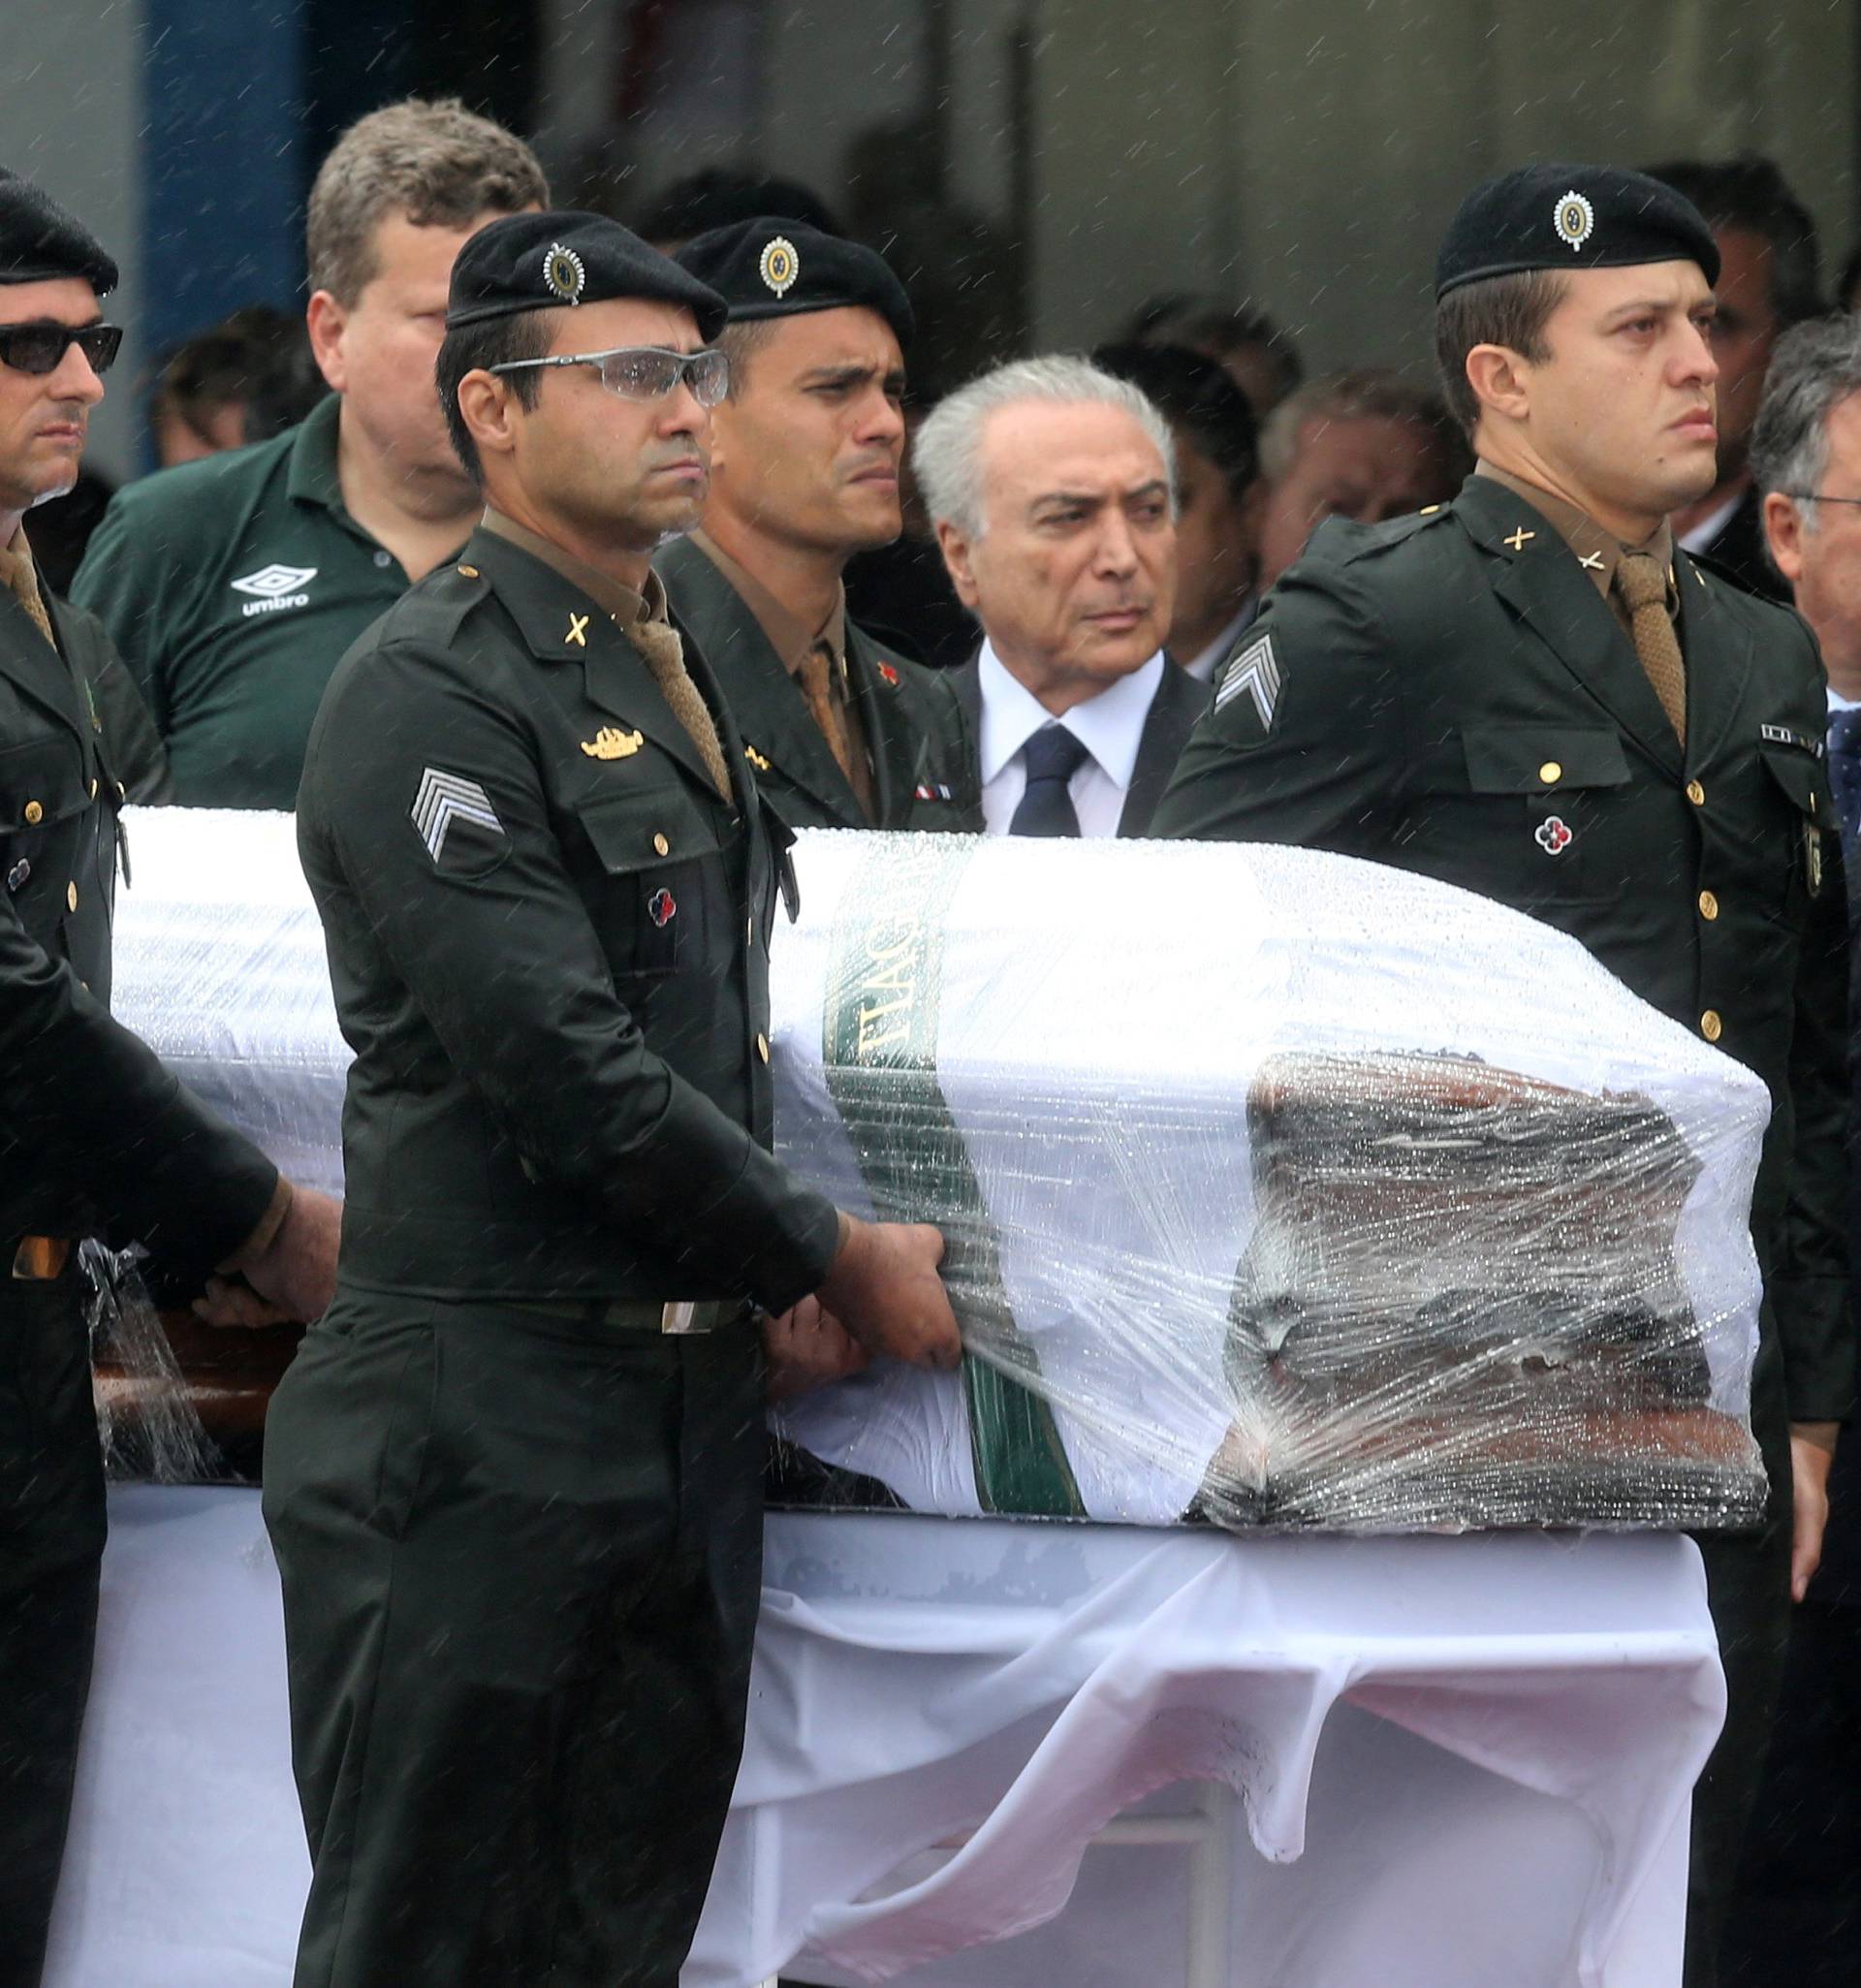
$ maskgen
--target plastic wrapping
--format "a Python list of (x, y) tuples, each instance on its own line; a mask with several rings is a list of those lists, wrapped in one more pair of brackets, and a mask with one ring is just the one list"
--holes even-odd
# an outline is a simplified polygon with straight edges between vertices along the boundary
[(1465, 892), (1348, 859), (1261, 847), (835, 836), (803, 837), (803, 922), (782, 940), (773, 984), (778, 1151), (854, 1211), (937, 1223), (968, 1356), (957, 1377), (882, 1369), (785, 1406), (779, 1423), (793, 1443), (922, 1509), (1169, 1522), (1191, 1511), (1222, 1523), (1375, 1530), (1546, 1523), (1713, 1527), (1754, 1523), (1764, 1484), (1747, 1418), (1758, 1292), (1748, 1208), (1770, 1102), (1760, 1080), (1641, 1003), (1568, 937)]
[[(778, 1151), (846, 1208), (938, 1224), (967, 1355), (959, 1375), (927, 1375), (888, 1364), (783, 1405), (780, 1432), (816, 1458), (923, 1511), (1374, 1530), (1548, 1524), (1716, 1527), (1754, 1523), (1764, 1484), (1747, 1418), (1759, 1287), (1746, 1222), (1769, 1100), (1757, 1078), (1638, 1001), (1571, 939), (1468, 894), (1350, 859), (1266, 848), (806, 833), (796, 846), (804, 916), (778, 928), (772, 967)], [(285, 818), (170, 810), (132, 818), (138, 875), (117, 929), (117, 1009), (193, 1086), (305, 1181), (338, 1187), (340, 1090), (349, 1054), (334, 1026), (321, 939)]]

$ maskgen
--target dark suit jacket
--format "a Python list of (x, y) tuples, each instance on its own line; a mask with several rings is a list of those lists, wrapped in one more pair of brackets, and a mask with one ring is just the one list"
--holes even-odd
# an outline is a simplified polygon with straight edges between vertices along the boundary
[(1761, 513), (1761, 494), (1754, 485), (1748, 489), (1720, 534), (1704, 550), (1704, 555), (1738, 583), (1758, 595), (1790, 606), (1793, 597), (1787, 583), (1772, 568), (1765, 551)]
[[(1162, 678), (1146, 718), (1131, 781), (1117, 832), (1121, 838), (1140, 838), (1150, 834), (1151, 820), (1189, 736), (1211, 702), (1211, 689), (1178, 667), (1166, 663)], [(971, 777), (980, 792), (980, 741), (982, 700), (978, 654), (948, 676), (965, 713), (971, 735)]]
[(752, 612), (713, 562), (688, 541), (676, 541), (655, 558), (675, 624), (694, 643), (724, 693), (760, 790), (790, 827), (980, 831), (980, 799), (973, 775), (975, 753), (965, 720), (943, 676), (888, 649), (848, 618), (846, 626), (848, 678), (873, 763), (876, 819), (869, 821), (806, 708), (804, 701)]
[[(1270, 597), (1250, 639), (1272, 645), (1249, 687), (1225, 696), (1194, 735), (1156, 820), (1163, 835), (1277, 842), (1339, 851), (1440, 878), (1512, 905), (1572, 934), (1643, 998), (1763, 1077), (1774, 1102), (1751, 1223), (1767, 1286), (1751, 1410), (1776, 1473), (1785, 1419), (1839, 1419), (1848, 1410), (1856, 1370), (1846, 1246), (1845, 894), (1822, 743), (1827, 709), (1819, 655), (1804, 622), (1676, 553), (1689, 719), (1684, 751), (1621, 625), (1554, 527), (1501, 484), (1476, 476), (1439, 512), (1372, 527), (1328, 522)], [(1553, 861), (1537, 835), (1555, 816), (1570, 831)]]

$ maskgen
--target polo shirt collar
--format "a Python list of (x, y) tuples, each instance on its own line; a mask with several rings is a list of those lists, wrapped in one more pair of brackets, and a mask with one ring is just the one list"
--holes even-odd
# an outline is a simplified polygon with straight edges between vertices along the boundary
[(1034, 733), (1054, 721), (1062, 724), (1086, 748), (1105, 774), (1122, 790), (1130, 786), (1146, 720), (1167, 665), (1160, 649), (1142, 666), (1057, 718), (1009, 672), (986, 638), (978, 658), (982, 717), (979, 750), (981, 779), (985, 785), (995, 777)]
[(331, 391), (300, 424), (292, 445), (287, 479), (287, 494), (294, 500), (314, 504), (348, 516), (343, 499), (339, 476), (338, 440), (342, 396)]

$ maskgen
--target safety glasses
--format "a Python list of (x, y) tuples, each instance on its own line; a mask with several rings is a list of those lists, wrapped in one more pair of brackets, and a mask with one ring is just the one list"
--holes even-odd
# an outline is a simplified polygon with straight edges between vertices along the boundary
[(95, 374), (107, 373), (118, 354), (123, 334), (121, 328), (100, 324), (75, 328), (53, 321), (0, 326), (0, 363), (11, 368), (34, 375), (48, 375), (58, 367), (71, 344), (78, 346)]
[(504, 363), (489, 368), (496, 374), (533, 367), (590, 366), (597, 371), (605, 389), (622, 398), (648, 402), (673, 393), (681, 382), (687, 383), (694, 397), (706, 408), (715, 407), (726, 397), (729, 384), (729, 361), (722, 351), (708, 347), (687, 355), (660, 348), (619, 348), (597, 353), (559, 356)]

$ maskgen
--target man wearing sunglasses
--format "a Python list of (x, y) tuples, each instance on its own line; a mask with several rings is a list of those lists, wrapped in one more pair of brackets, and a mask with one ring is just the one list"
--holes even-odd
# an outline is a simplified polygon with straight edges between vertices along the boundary
[[(99, 302), (116, 284), (116, 266), (83, 226), (27, 182), (0, 174), (0, 1984), (25, 1988), (38, 1981), (67, 1821), (95, 1626), (106, 1511), (78, 1243), (89, 1234), (146, 1245), (165, 1284), (191, 1295), (217, 1269), (237, 1268), (293, 1318), (320, 1311), (333, 1278), (337, 1208), (324, 1196), (294, 1190), (258, 1150), (205, 1114), (141, 1042), (109, 1018), (110, 922), (119, 834), (118, 741), (99, 688), (114, 658), (97, 623), (40, 587), (22, 521), (35, 505), (70, 488), (120, 333), (101, 321)], [(219, 1324), (257, 1314), (224, 1286), (205, 1308)]]
[(741, 1747), (761, 1543), (762, 1373), (751, 1301), (779, 1312), (811, 1295), (872, 1349), (940, 1367), (959, 1357), (935, 1229), (855, 1222), (773, 1159), (767, 951), (788, 860), (712, 674), (671, 626), (648, 560), (705, 503), (712, 408), (725, 391), (721, 299), (612, 221), (551, 211), (492, 222), (457, 262), (436, 379), (461, 462), (484, 493), (484, 519), (456, 562), (414, 587), (337, 668), (311, 735), (298, 815), (303, 864), (325, 926), (339, 1021), (356, 1051), (343, 1124), (349, 1197), (337, 1300), (280, 1386), (268, 1422), (265, 1507), (284, 1582), (296, 1766), (315, 1865), (296, 1988), (404, 1988), (415, 1981), (573, 1988), (675, 1980), (702, 1906)]
[(731, 362), (730, 395), (716, 413), (711, 487), (702, 530), (668, 548), (655, 562), (678, 623), (689, 631), (719, 677), (763, 789), (791, 827), (981, 830), (968, 721), (948, 683), (848, 620), (841, 574), (855, 552), (890, 544), (901, 531), (904, 356), (914, 326), (906, 292), (879, 254), (799, 222), (770, 218), (710, 230), (680, 249), (679, 264), (725, 298), (732, 313), (721, 342)]

